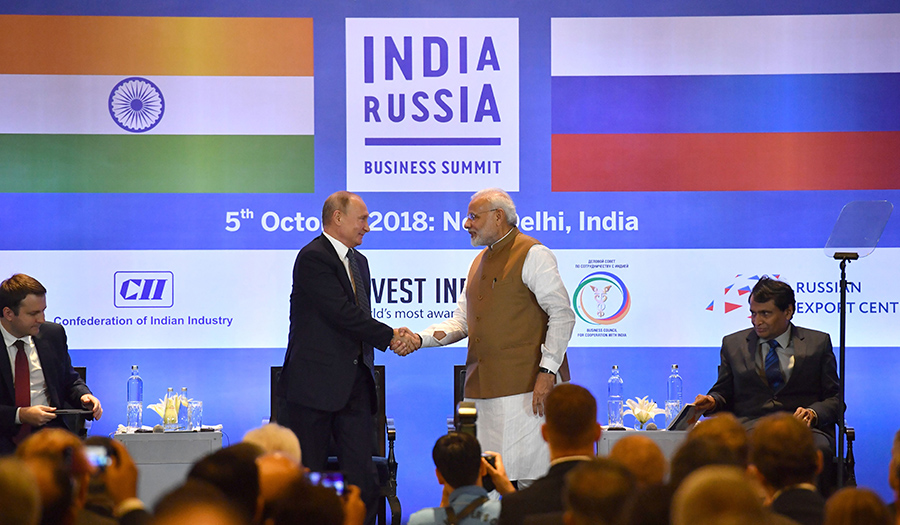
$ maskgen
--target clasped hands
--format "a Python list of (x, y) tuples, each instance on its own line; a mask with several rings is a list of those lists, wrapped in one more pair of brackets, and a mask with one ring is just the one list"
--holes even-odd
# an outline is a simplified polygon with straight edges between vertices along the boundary
[(394, 335), (391, 341), (390, 347), (398, 356), (405, 356), (420, 348), (422, 343), (420, 336), (405, 327), (403, 327), (394, 329)]

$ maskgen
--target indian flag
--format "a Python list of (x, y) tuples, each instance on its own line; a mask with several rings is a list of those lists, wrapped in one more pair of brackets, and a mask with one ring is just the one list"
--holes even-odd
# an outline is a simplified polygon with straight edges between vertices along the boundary
[(314, 136), (313, 19), (275, 18), (98, 17), (86, 16), (12, 16), (0, 16), (0, 192), (308, 193), (314, 190)]

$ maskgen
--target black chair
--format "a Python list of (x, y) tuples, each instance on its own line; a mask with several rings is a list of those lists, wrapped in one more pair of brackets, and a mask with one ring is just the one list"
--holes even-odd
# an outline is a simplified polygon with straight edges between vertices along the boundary
[[(72, 429), (74, 433), (83, 439), (87, 437), (86, 417), (82, 415), (76, 415), (72, 415), (62, 416), (66, 423), (67, 428)], [(74, 369), (79, 375), (82, 380), (87, 384), (86, 373), (86, 367), (75, 366)], [(78, 409), (83, 408), (80, 406), (68, 406), (68, 402), (64, 402), (64, 408), (74, 408)]]
[[(389, 505), (391, 513), (391, 525), (399, 525), (401, 521), (401, 507), (397, 492), (397, 471), (398, 465), (394, 453), (394, 444), (396, 437), (396, 431), (393, 418), (386, 418), (385, 401), (385, 366), (376, 364), (374, 372), (377, 406), (372, 436), (373, 446), (373, 458), (378, 474), (378, 482), (381, 492), (377, 514), (378, 524), (386, 525), (386, 512)], [(272, 366), (270, 373), (270, 421), (277, 422), (277, 405), (276, 386), (282, 370), (282, 366)], [(331, 470), (339, 470), (339, 465), (336, 456), (330, 456), (326, 469)]]

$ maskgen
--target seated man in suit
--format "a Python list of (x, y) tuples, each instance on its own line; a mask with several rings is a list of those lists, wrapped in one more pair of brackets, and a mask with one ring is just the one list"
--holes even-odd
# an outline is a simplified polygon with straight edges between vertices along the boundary
[(750, 438), (750, 456), (752, 467), (771, 501), (771, 510), (804, 525), (822, 525), (824, 518), (825, 500), (818, 492), (814, 483), (816, 475), (821, 471), (823, 458), (821, 451), (816, 450), (811, 433), (808, 427), (785, 412), (768, 416), (759, 421)]
[(822, 486), (825, 496), (836, 481), (832, 461), (834, 454), (834, 427), (841, 415), (835, 356), (829, 334), (795, 326), (791, 322), (795, 309), (794, 292), (788, 284), (763, 276), (754, 287), (749, 298), (752, 328), (726, 336), (723, 340), (718, 379), (707, 395), (698, 395), (693, 403), (707, 414), (723, 411), (731, 412), (747, 427), (751, 429), (760, 418), (776, 412), (788, 412), (812, 429), (817, 447), (826, 459)]
[(529, 487), (503, 497), (500, 519), (500, 525), (525, 523), (527, 517), (539, 514), (563, 512), (562, 494), (567, 473), (582, 462), (589, 461), (595, 457), (595, 445), (600, 438), (601, 426), (597, 421), (597, 406), (594, 396), (583, 387), (569, 383), (563, 383), (553, 388), (547, 396), (544, 407), (546, 420), (540, 429), (543, 437), (548, 444), (550, 453), (550, 469), (547, 475), (537, 480)]
[(423, 509), (413, 514), (408, 521), (409, 525), (433, 525), (449, 523), (460, 524), (495, 523), (500, 511), (500, 502), (489, 499), (482, 485), (482, 478), (487, 472), (487, 463), (482, 458), (480, 445), (473, 435), (461, 432), (452, 432), (438, 439), (433, 449), (433, 459), (436, 467), (435, 471), (439, 483), (445, 486), (445, 493), (449, 491), (447, 506)]
[(94, 419), (99, 419), (102, 414), (101, 404), (72, 367), (65, 331), (61, 325), (45, 322), (46, 290), (35, 278), (22, 274), (15, 274), (0, 284), (0, 331), (7, 354), (6, 359), (0, 359), (0, 455), (13, 453), (17, 444), (33, 431), (45, 425), (65, 428), (64, 418), (57, 418), (56, 412), (66, 401), (69, 406), (91, 408)]

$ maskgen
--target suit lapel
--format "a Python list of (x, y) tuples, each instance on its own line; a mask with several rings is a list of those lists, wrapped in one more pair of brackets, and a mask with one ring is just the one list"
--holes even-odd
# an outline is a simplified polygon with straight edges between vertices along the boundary
[[(4, 354), (5, 354), (1, 360), (0, 358), (0, 377), (3, 383), (8, 388), (6, 388), (8, 399), (13, 400), (13, 405), (15, 398), (15, 391), (8, 351), (4, 340), (4, 350), (7, 350)], [(1, 336), (0, 340), (2, 340)]]
[(344, 288), (349, 299), (355, 303), (356, 299), (355, 295), (353, 291), (353, 286), (350, 280), (343, 262), (339, 257), (332, 243), (323, 233), (319, 237), (320, 243), (325, 251), (331, 254), (336, 264), (336, 273), (338, 274), (338, 278)]
[(44, 375), (48, 396), (48, 401), (51, 406), (60, 407), (60, 399), (56, 390), (55, 385), (58, 383), (52, 375), (51, 365), (55, 362), (52, 349), (47, 341), (40, 335), (32, 336), (41, 365), (41, 368)]
[(809, 346), (805, 341), (802, 331), (792, 324), (791, 344), (793, 345), (794, 355), (794, 363), (792, 371), (786, 385), (790, 383), (796, 377), (801, 369), (806, 358), (810, 352)]
[(751, 329), (747, 337), (747, 348), (743, 355), (744, 363), (743, 363), (747, 370), (754, 371), (757, 378), (764, 386), (769, 387), (768, 383), (764, 376), (764, 372), (759, 370), (756, 359), (759, 348), (759, 337), (753, 329)]

